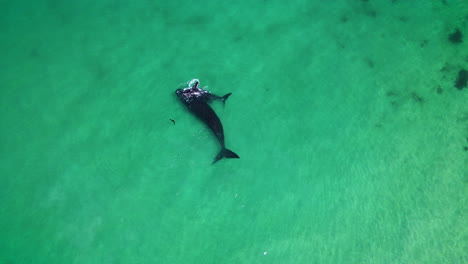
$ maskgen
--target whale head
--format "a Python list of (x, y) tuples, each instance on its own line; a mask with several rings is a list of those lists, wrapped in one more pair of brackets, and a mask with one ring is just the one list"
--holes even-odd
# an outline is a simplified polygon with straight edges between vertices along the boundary
[(199, 88), (199, 80), (197, 79), (193, 79), (187, 83), (182, 87), (176, 90), (176, 93), (180, 100), (186, 103), (190, 103), (193, 100), (197, 98), (201, 99), (205, 98), (207, 94), (210, 94), (208, 92), (204, 90)]

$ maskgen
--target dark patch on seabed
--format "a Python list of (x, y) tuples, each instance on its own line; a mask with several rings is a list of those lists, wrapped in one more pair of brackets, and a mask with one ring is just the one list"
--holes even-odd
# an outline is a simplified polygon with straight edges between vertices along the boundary
[(457, 78), (454, 85), (458, 90), (461, 90), (467, 86), (468, 78), (468, 71), (464, 69), (463, 69), (459, 71)]
[(459, 44), (463, 42), (463, 35), (461, 31), (457, 28), (454, 32), (450, 34), (448, 38), (451, 43), (455, 44)]
[(408, 94), (401, 95), (399, 92), (391, 90), (390, 90), (386, 92), (386, 96), (388, 97), (390, 101), (390, 105), (395, 108), (397, 108), (405, 103), (409, 100), (412, 100), (410, 101), (419, 105), (423, 105), (425, 103), (425, 99), (420, 95), (416, 92), (413, 91)]

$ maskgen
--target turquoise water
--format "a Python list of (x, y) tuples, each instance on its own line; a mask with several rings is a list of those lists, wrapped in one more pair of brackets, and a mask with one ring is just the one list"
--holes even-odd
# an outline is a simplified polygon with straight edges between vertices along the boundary
[[(59, 1), (22, 1), (1, 1), (0, 18), (1, 37), (0, 84), (1, 115), (0, 172), (0, 263), (411, 263), (468, 263), (467, 171), (468, 125), (467, 90), (453, 87), (460, 69), (467, 69), (468, 3), (462, 0), (444, 1), (266, 1), (240, 4), (217, 1)], [(173, 90), (194, 77), (215, 94), (233, 93), (225, 105), (212, 103), (224, 125), (227, 146), (242, 158), (210, 164), (220, 148), (211, 132), (179, 103)], [(448, 36), (458, 28), (464, 33), (463, 43), (451, 43)]]

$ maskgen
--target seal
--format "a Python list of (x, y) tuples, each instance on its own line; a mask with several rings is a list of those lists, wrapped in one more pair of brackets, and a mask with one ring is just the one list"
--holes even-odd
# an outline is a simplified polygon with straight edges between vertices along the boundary
[(221, 150), (220, 151), (212, 163), (213, 164), (223, 158), (240, 158), (237, 154), (225, 147), (223, 126), (219, 118), (214, 111), (208, 104), (210, 102), (214, 100), (218, 100), (224, 103), (232, 93), (229, 93), (223, 96), (217, 96), (206, 90), (199, 88), (199, 79), (192, 79), (188, 84), (186, 88), (176, 90), (175, 92), (178, 97), (187, 107), (192, 113), (207, 125), (217, 138), (221, 146)]

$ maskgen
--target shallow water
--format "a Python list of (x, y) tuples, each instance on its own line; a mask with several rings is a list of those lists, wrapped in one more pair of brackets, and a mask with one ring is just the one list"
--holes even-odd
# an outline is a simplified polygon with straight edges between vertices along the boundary
[[(467, 263), (467, 171), (468, 125), (467, 90), (453, 87), (459, 70), (467, 68), (468, 4), (464, 0), (444, 1), (289, 1), (271, 1), (259, 4), (224, 4), (220, 2), (154, 1), (33, 1), (3, 1), (0, 16), (1, 39), (0, 82), (1, 117), (0, 263)], [(242, 158), (210, 164), (220, 147), (212, 134), (176, 100), (175, 88), (194, 77), (215, 94), (233, 93), (224, 106), (212, 103), (224, 126), (227, 146)], [(458, 28), (465, 34), (463, 43), (450, 43), (448, 35)]]

